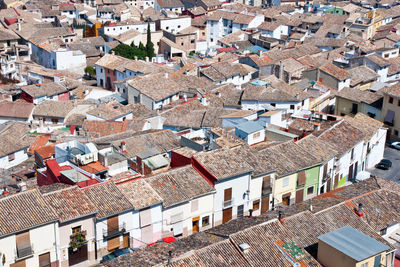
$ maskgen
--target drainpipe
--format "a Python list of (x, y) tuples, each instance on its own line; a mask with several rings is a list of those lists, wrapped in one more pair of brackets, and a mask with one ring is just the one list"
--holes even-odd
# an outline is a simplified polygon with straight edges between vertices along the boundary
[(56, 224), (58, 222), (54, 222), (54, 225), (53, 230), (54, 228), (55, 243), (56, 259), (57, 266), (59, 266), (60, 265), (58, 257), (58, 250), (57, 241), (58, 243), (57, 239), (57, 235)]
[(96, 261), (98, 257), (97, 253), (98, 255), (97, 248), (97, 233), (96, 220), (97, 219), (93, 218), (94, 230), (94, 245), (95, 255), (95, 259)]

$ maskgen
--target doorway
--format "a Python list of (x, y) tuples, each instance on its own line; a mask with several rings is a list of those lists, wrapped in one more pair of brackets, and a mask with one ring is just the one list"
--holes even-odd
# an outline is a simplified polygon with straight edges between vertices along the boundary
[(196, 233), (199, 232), (199, 222), (200, 218), (198, 217), (196, 217), (192, 219), (192, 233)]
[(269, 209), (269, 195), (265, 196), (264, 196), (261, 201), (261, 214), (262, 214), (268, 211)]
[(222, 223), (224, 223), (229, 222), (232, 218), (232, 207), (228, 208), (223, 210), (223, 216)]
[(304, 198), (304, 189), (299, 189), (301, 190), (296, 191), (296, 203), (302, 202)]
[(282, 204), (285, 205), (289, 206), (290, 204), (290, 196), (284, 196), (286, 197), (282, 197)]

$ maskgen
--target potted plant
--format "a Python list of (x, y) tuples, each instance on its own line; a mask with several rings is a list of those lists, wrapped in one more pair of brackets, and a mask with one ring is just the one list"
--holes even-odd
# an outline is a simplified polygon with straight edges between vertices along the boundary
[(77, 249), (84, 245), (86, 242), (86, 231), (82, 231), (74, 234), (70, 236), (70, 246), (74, 252), (78, 250)]

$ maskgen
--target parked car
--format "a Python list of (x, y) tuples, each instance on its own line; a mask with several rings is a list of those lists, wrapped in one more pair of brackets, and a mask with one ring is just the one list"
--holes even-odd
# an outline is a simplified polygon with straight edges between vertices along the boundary
[(384, 164), (379, 163), (375, 165), (375, 168), (383, 170), (387, 170), (390, 168), (388, 166)]
[(378, 164), (380, 164), (387, 165), (389, 168), (392, 167), (392, 162), (390, 160), (386, 159), (382, 159)]
[(400, 142), (392, 142), (390, 146), (393, 148), (400, 150)]
[(136, 251), (130, 248), (121, 248), (123, 249), (118, 249), (102, 257), (102, 261), (101, 259), (100, 263), (106, 262), (121, 256), (129, 254), (132, 252)]

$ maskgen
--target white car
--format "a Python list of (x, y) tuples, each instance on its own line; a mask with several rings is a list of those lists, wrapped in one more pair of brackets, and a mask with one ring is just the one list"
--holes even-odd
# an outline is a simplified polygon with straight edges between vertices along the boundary
[(400, 142), (393, 142), (392, 144), (391, 142), (391, 147), (396, 149), (400, 150)]

